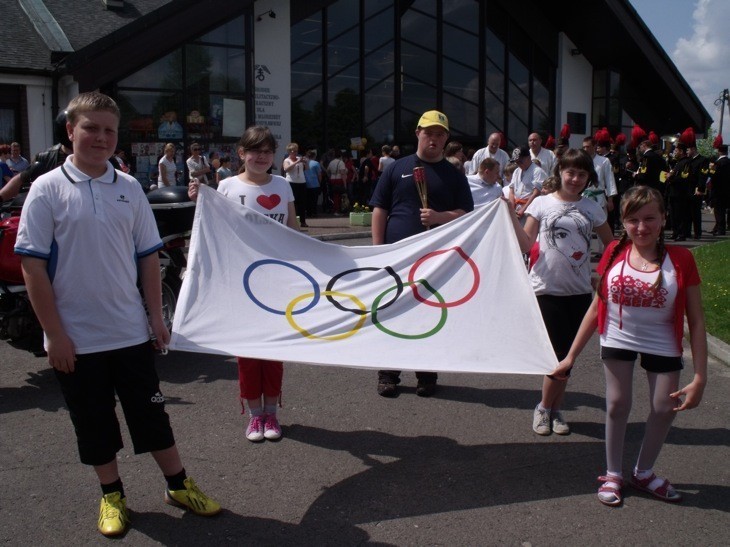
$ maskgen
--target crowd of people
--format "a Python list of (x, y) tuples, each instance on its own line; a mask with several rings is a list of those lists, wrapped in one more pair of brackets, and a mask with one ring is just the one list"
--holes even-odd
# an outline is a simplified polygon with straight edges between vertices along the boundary
[[(277, 142), (265, 126), (249, 126), (237, 144), (241, 168), (234, 174), (229, 157), (205, 157), (198, 143), (190, 145), (188, 195), (195, 201), (201, 185), (211, 185), (228, 198), (250, 207), (295, 230), (306, 228), (306, 218), (329, 212), (341, 215), (352, 202), (366, 203), (372, 210), (372, 244), (388, 244), (447, 223), (501, 198), (506, 203), (521, 252), (526, 255), (531, 283), (559, 366), (542, 380), (541, 398), (532, 414), (532, 428), (539, 435), (571, 433), (561, 409), (571, 369), (593, 333), (599, 331), (606, 382), (606, 474), (599, 477), (598, 501), (611, 507), (622, 504), (624, 435), (632, 400), (632, 373), (637, 358), (648, 377), (651, 409), (641, 449), (628, 484), (665, 501), (678, 502), (682, 497), (667, 480), (654, 475), (653, 467), (676, 412), (697, 407), (706, 384), (707, 350), (697, 268), (689, 251), (665, 243), (664, 224), (669, 210), (673, 240), (702, 236), (694, 215), (706, 199), (715, 207), (716, 233), (725, 234), (729, 169), (726, 145), (718, 144), (720, 157), (712, 163), (698, 155), (694, 136), (688, 129), (680, 137), (668, 165), (650, 138), (631, 134), (636, 154), (622, 151), (623, 142), (603, 131), (583, 139), (581, 149), (568, 147), (569, 128), (564, 127), (554, 152), (536, 131), (508, 155), (502, 134), (490, 134), (485, 147), (465, 153), (460, 143), (451, 140), (448, 116), (436, 110), (423, 113), (415, 129), (416, 152), (403, 156), (395, 145), (365, 151), (360, 161), (334, 147), (319, 160), (313, 147), (301, 154), (297, 143), (290, 143), (280, 167), (275, 160)], [(102, 489), (98, 528), (103, 535), (123, 534), (129, 523), (126, 497), (115, 459), (122, 443), (113, 399), (120, 398), (136, 453), (151, 452), (166, 479), (165, 500), (205, 517), (220, 512), (220, 505), (202, 492), (187, 474), (177, 450), (154, 366), (153, 346), (162, 350), (171, 338), (162, 321), (157, 250), (162, 245), (140, 185), (123, 171), (124, 159), (116, 148), (120, 113), (115, 101), (101, 93), (82, 93), (68, 105), (64, 126), (66, 134), (49, 171), (35, 178), (23, 210), (16, 248), (21, 258), (29, 295), (45, 333), (45, 346), (74, 423), (81, 462), (94, 467)], [(239, 398), (247, 420), (244, 437), (253, 442), (282, 438), (277, 413), (283, 378), (283, 363), (238, 356)], [(396, 362), (377, 373), (377, 394), (395, 398), (402, 378)], [(692, 381), (681, 388), (683, 318), (687, 317), (694, 368)], [(159, 162), (161, 187), (175, 183), (174, 145), (169, 144)], [(430, 397), (439, 389), (436, 371), (417, 371), (417, 396)], [(19, 179), (30, 167), (13, 142), (3, 163)], [(104, 270), (88, 268), (87, 260), (109, 248), (122, 249), (113, 260), (99, 261)], [(592, 244), (601, 256), (595, 293), (591, 275)], [(55, 264), (55, 276), (49, 276), (48, 263)], [(145, 302), (137, 289), (138, 271)], [(116, 154), (118, 169), (108, 161)]]

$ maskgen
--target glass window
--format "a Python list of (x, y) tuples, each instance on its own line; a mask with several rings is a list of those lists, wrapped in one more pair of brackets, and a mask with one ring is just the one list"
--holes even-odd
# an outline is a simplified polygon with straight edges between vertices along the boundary
[(606, 92), (607, 72), (604, 70), (594, 70), (593, 77), (593, 91), (594, 97), (606, 97)]
[(443, 52), (445, 56), (477, 69), (478, 65), (479, 40), (477, 35), (463, 31), (449, 25), (443, 25)]
[(294, 61), (305, 55), (309, 54), (313, 49), (322, 47), (322, 22), (321, 11), (317, 11), (291, 27), (291, 41), (290, 45), (291, 51), (291, 59)]
[(390, 143), (394, 142), (394, 113), (392, 110), (379, 116), (367, 125), (366, 130), (366, 135), (370, 144), (377, 143)]
[(16, 124), (16, 110), (9, 108), (0, 108), (0, 142), (7, 143), (13, 142), (16, 138), (15, 128)]
[(327, 35), (329, 40), (338, 36), (345, 32), (349, 33), (353, 32), (353, 28), (359, 23), (359, 3), (351, 0), (340, 0), (327, 7)]
[[(409, 8), (401, 17), (401, 38), (417, 45), (421, 48), (434, 52), (437, 48), (437, 43), (436, 39), (437, 33), (437, 23), (435, 18)], [(434, 4), (436, 2), (428, 2)]]
[(553, 129), (550, 123), (548, 114), (536, 107), (533, 107), (532, 122), (532, 128), (538, 131), (541, 131), (552, 135)]
[(620, 97), (620, 74), (616, 72), (610, 71), (609, 74), (609, 84), (608, 93), (610, 97), (615, 98)]
[(292, 141), (300, 143), (303, 146), (315, 145), (324, 141), (323, 132), (323, 115), (321, 98), (322, 96), (322, 88), (318, 87), (313, 89), (301, 96), (292, 100), (292, 116), (291, 120), (292, 132)]
[(511, 53), (509, 55), (509, 78), (514, 85), (519, 89), (520, 89), (525, 96), (529, 95), (529, 69)]
[(242, 92), (245, 87), (245, 56), (243, 50), (214, 46), (206, 46), (192, 45), (186, 47), (185, 53), (186, 59), (186, 86), (188, 90), (203, 92), (210, 91), (233, 92)]
[(515, 147), (523, 145), (527, 139), (529, 130), (527, 125), (515, 115), (510, 115), (508, 118), (508, 150), (514, 149)]
[(479, 30), (479, 2), (474, 0), (443, 0), (442, 7), (443, 18), (446, 23), (459, 27), (472, 33), (478, 36)]
[(177, 89), (181, 89), (183, 85), (182, 80), (182, 49), (178, 49), (172, 53), (154, 62), (131, 75), (119, 81), (118, 86), (123, 87), (146, 88), (161, 89), (159, 88)]
[(593, 100), (592, 117), (592, 126), (597, 127), (602, 127), (607, 125), (606, 114), (606, 100), (602, 98)]
[(535, 107), (544, 113), (548, 113), (550, 108), (550, 96), (548, 88), (538, 81), (533, 79), (533, 103)]
[(527, 96), (517, 87), (511, 82), (510, 83), (508, 88), (509, 98), (509, 107), (511, 112), (516, 115), (525, 123), (529, 121), (528, 117), (529, 113), (529, 101)]
[(449, 93), (444, 93), (443, 98), (443, 108), (449, 119), (449, 124), (451, 135), (479, 136), (479, 111), (478, 104), (464, 100)]
[(363, 2), (365, 19), (369, 19), (374, 16), (381, 17), (388, 11), (390, 11), (392, 15), (393, 4), (393, 0), (367, 0)]
[(321, 85), (322, 79), (322, 66), (321, 49), (317, 49), (305, 57), (292, 64), (291, 71), (291, 91), (292, 97), (297, 97), (308, 90), (316, 86)]
[(414, 77), (430, 85), (435, 87), (437, 82), (437, 62), (435, 53), (427, 52), (416, 46), (408, 43), (403, 43), (401, 49), (401, 69), (403, 73), (404, 81)]
[(210, 43), (214, 43), (232, 46), (244, 46), (244, 33), (245, 25), (243, 16), (240, 16), (202, 36), (199, 41)]
[(505, 47), (503, 41), (494, 34), (490, 29), (485, 29), (486, 45), (486, 58), (490, 61), (497, 67), (503, 71), (505, 70)]
[(361, 131), (361, 122), (360, 101), (359, 94), (353, 88), (345, 87), (333, 95), (329, 94), (332, 99), (328, 107), (327, 114), (327, 132), (329, 143), (337, 146), (348, 147), (352, 137), (362, 136)]
[(359, 59), (359, 41), (357, 31), (345, 34), (333, 40), (330, 40), (328, 44), (328, 74), (332, 74), (345, 67), (348, 66)]
[(467, 100), (478, 105), (479, 101), (479, 76), (477, 71), (461, 64), (444, 58), (443, 65), (443, 85), (444, 91)]
[(367, 89), (372, 85), (387, 76), (391, 76), (394, 72), (394, 64), (393, 45), (390, 44), (385, 47), (368, 55), (364, 59), (364, 73), (365, 77), (364, 88)]
[[(366, 54), (370, 51), (374, 50), (386, 43), (394, 41), (394, 8), (391, 6), (371, 19), (365, 21), (364, 26), (364, 51)], [(371, 1), (365, 1), (366, 11), (371, 4)], [(372, 2), (374, 4), (379, 2)]]
[(182, 109), (183, 105), (182, 93), (178, 92), (146, 91), (128, 91), (122, 90), (117, 93), (117, 100), (124, 123), (120, 125), (119, 138), (120, 142), (139, 141), (145, 142), (158, 141), (182, 140), (184, 135), (183, 128), (185, 124), (185, 114)]
[(357, 64), (355, 64), (342, 71), (328, 80), (328, 87), (329, 99), (328, 104), (332, 105), (336, 104), (338, 94), (343, 90), (347, 90), (355, 93), (359, 93), (360, 86), (359, 83), (359, 70)]
[(369, 125), (382, 116), (384, 112), (392, 110), (394, 105), (394, 79), (391, 77), (366, 90), (364, 97), (364, 118), (366, 125)]
[[(489, 62), (487, 62), (485, 74), (486, 86), (487, 92), (488, 90), (487, 97), (491, 95), (504, 102), (504, 88), (505, 84), (503, 72)], [(490, 101), (489, 97), (486, 101)]]

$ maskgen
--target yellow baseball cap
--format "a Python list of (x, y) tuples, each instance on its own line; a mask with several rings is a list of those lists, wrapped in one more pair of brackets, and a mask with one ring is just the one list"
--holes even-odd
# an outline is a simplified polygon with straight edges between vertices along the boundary
[(436, 110), (432, 110), (424, 113), (421, 117), (418, 123), (418, 127), (423, 128), (434, 126), (440, 126), (448, 132), (449, 128), (448, 119), (446, 115)]

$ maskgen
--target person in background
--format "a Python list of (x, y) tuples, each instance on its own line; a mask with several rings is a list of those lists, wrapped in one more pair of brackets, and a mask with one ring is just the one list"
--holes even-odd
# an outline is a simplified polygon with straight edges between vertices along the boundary
[(220, 165), (216, 171), (216, 188), (221, 181), (232, 176), (233, 174), (231, 167), (231, 160), (230, 156), (222, 156), (219, 161)]
[(306, 154), (309, 168), (304, 171), (304, 175), (306, 180), (307, 204), (307, 213), (309, 217), (317, 217), (317, 207), (319, 196), (322, 191), (322, 184), (323, 170), (321, 165), (317, 160), (317, 151), (314, 149), (309, 149)]
[(5, 161), (10, 157), (10, 145), (4, 144), (0, 144), (0, 187), (4, 186), (7, 183), (12, 179), (14, 175), (10, 168)]
[(396, 160), (391, 156), (392, 150), (390, 146), (386, 144), (381, 147), (381, 151), (382, 155), (378, 162), (378, 174), (381, 175), (384, 171), (387, 166), (391, 164)]
[(175, 161), (176, 146), (172, 143), (167, 143), (164, 148), (164, 152), (158, 163), (158, 179), (157, 184), (158, 188), (174, 186), (176, 185), (176, 175), (177, 167)]
[(306, 185), (306, 179), (304, 173), (308, 168), (309, 159), (298, 155), (299, 148), (297, 143), (289, 143), (286, 148), (288, 155), (284, 160), (282, 166), (286, 179), (290, 184), (294, 193), (294, 197), (296, 214), (299, 218), (300, 226), (307, 229), (306, 216), (306, 202), (307, 198)]
[(27, 169), (30, 165), (27, 159), (22, 156), (19, 142), (12, 142), (10, 146), (11, 151), (10, 156), (5, 162), (13, 173), (15, 175)]
[(212, 170), (205, 156), (201, 155), (201, 146), (197, 143), (192, 143), (190, 146), (191, 156), (185, 161), (188, 169), (190, 178), (194, 179), (203, 184), (210, 184), (211, 180), (209, 176)]
[(467, 176), (474, 203), (475, 208), (490, 203), (495, 200), (500, 198), (503, 194), (501, 185), (498, 184), (500, 167), (498, 162), (491, 158), (486, 158), (481, 163), (478, 170), (478, 175), (471, 175)]

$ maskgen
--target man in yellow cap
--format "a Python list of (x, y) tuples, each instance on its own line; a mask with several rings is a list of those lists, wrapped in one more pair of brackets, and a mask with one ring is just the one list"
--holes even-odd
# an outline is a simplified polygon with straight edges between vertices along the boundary
[[(449, 124), (446, 115), (433, 109), (423, 114), (418, 123), (416, 135), (418, 141), (416, 153), (399, 159), (385, 168), (378, 181), (370, 202), (373, 211), (371, 232), (374, 245), (392, 243), (460, 217), (474, 208), (472, 195), (466, 177), (444, 158), (444, 148), (449, 137)], [(397, 397), (400, 380), (400, 370), (380, 370), (378, 377), (378, 393), (385, 397)], [(433, 372), (417, 372), (417, 396), (429, 397), (436, 391), (437, 374)], [(426, 191), (424, 197), (419, 191), (418, 180), (424, 180)]]

